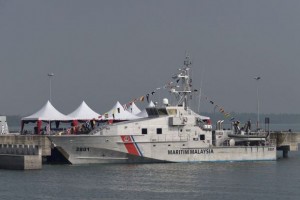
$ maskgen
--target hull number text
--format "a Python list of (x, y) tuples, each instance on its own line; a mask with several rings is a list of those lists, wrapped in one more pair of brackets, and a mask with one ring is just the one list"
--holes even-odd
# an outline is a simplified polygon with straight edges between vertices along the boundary
[(76, 147), (76, 151), (82, 152), (83, 151), (90, 151), (90, 148), (88, 147)]

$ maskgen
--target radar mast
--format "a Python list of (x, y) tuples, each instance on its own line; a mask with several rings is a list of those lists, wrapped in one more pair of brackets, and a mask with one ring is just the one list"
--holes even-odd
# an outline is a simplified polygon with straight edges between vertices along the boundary
[(180, 98), (177, 104), (183, 106), (185, 110), (187, 110), (189, 106), (189, 100), (191, 99), (192, 85), (192, 80), (190, 77), (190, 72), (192, 61), (191, 63), (190, 58), (187, 54), (184, 61), (184, 66), (180, 69), (180, 73), (175, 76), (174, 78), (181, 80), (182, 87), (181, 85), (181, 91), (178, 91), (174, 89), (173, 92), (174, 93), (178, 94)]

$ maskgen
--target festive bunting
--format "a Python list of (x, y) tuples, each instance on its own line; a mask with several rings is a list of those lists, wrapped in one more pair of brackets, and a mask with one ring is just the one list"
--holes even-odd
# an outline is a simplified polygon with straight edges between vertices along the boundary
[(214, 108), (215, 109), (220, 108), (218, 109), (219, 111), (219, 112), (223, 114), (226, 119), (230, 118), (230, 121), (234, 121), (235, 120), (234, 116), (233, 118), (229, 112), (225, 112), (224, 108), (217, 104), (213, 101), (211, 100), (206, 96), (205, 95), (205, 100), (207, 100), (210, 104), (215, 105)]

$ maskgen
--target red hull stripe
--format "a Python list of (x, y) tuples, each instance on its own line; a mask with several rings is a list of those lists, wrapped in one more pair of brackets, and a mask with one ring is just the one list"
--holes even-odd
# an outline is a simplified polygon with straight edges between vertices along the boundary
[(123, 141), (128, 153), (134, 155), (140, 156), (140, 155), (130, 136), (121, 136), (122, 141)]

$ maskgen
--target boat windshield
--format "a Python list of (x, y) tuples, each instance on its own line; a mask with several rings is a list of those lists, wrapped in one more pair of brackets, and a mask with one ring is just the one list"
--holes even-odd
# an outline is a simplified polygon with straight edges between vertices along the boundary
[(168, 115), (168, 113), (166, 109), (167, 108), (146, 108), (147, 113), (149, 117), (155, 117), (164, 116)]
[(157, 108), (146, 108), (146, 111), (149, 117), (159, 117), (159, 114)]
[(177, 114), (177, 109), (171, 108), (172, 109), (167, 109), (168, 113), (168, 115), (172, 115), (176, 116)]

